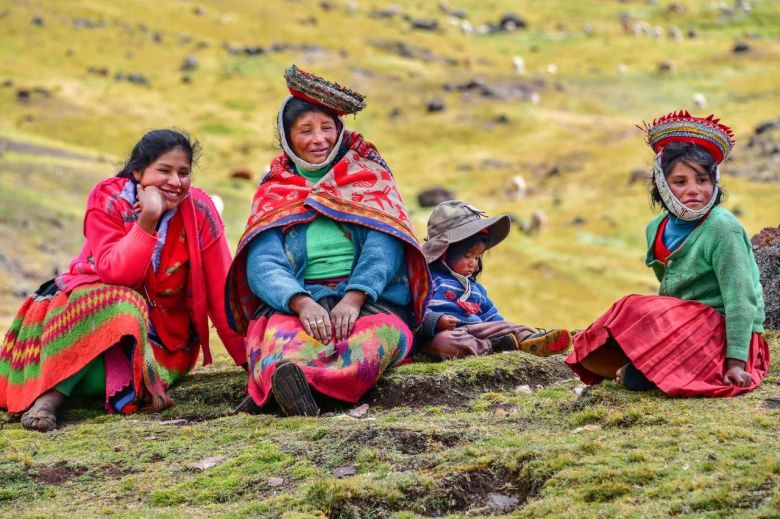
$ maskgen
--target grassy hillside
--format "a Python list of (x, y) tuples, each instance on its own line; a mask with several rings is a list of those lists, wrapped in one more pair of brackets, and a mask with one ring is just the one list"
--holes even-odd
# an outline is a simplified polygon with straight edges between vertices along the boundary
[[(286, 88), (280, 74), (292, 62), (365, 92), (369, 108), (347, 123), (376, 143), (395, 172), (422, 238), (428, 211), (416, 209), (417, 191), (438, 183), (492, 213), (508, 211), (525, 220), (536, 209), (544, 211), (550, 223), (537, 237), (515, 235), (490, 255), (484, 281), (509, 317), (536, 325), (584, 325), (621, 293), (653, 291), (654, 281), (641, 262), (644, 223), (652, 216), (644, 185), (628, 185), (628, 172), (648, 164), (651, 156), (634, 124), (677, 108), (690, 108), (694, 92), (705, 94), (711, 108), (731, 124), (743, 146), (755, 124), (772, 116), (780, 95), (777, 87), (780, 11), (774, 2), (753, 2), (753, 12), (726, 16), (710, 2), (683, 2), (687, 12), (672, 12), (667, 3), (623, 2), (463, 2), (452, 7), (464, 8), (472, 26), (498, 21), (503, 13), (513, 11), (525, 17), (529, 28), (510, 33), (465, 35), (433, 1), (404, 4), (393, 19), (371, 16), (381, 2), (313, 2), (134, 2), (118, 5), (104, 3), (6, 2), (0, 12), (0, 85), (0, 105), (4, 114), (0, 127), (2, 138), (51, 146), (106, 158), (108, 162), (91, 163), (9, 152), (0, 156), (2, 195), (3, 268), (15, 278), (1, 286), (2, 315), (12, 314), (21, 294), (56, 267), (62, 268), (77, 247), (81, 205), (94, 179), (112, 174), (140, 134), (153, 127), (173, 126), (191, 131), (205, 146), (195, 182), (225, 197), (228, 234), (233, 245), (242, 230), (254, 184), (231, 181), (229, 172), (247, 166), (259, 175), (276, 152), (273, 119)], [(780, 222), (779, 187), (726, 177), (727, 207), (742, 209), (741, 219), (751, 233)], [(445, 83), (463, 84), (476, 78), (490, 85), (530, 85), (539, 91), (539, 102), (494, 99), (444, 90)], [(621, 15), (668, 32), (672, 26), (698, 32), (695, 39), (625, 35)], [(512, 203), (502, 194), (513, 175), (523, 175), (532, 191), (529, 197)], [(438, 20), (438, 32), (411, 29), (404, 16)], [(404, 57), (385, 49), (401, 43), (429, 60)], [(56, 217), (64, 227), (51, 235), (36, 222)], [(144, 74), (148, 85), (114, 80), (115, 74)], [(445, 111), (427, 114), (424, 103), (438, 97), (446, 103)], [(259, 57), (228, 51), (252, 45), (267, 49)], [(731, 52), (735, 39), (746, 39), (752, 50), (744, 55)], [(523, 56), (527, 71), (522, 77), (513, 72), (512, 56)], [(45, 243), (44, 261), (26, 244), (30, 238)], [(21, 278), (5, 264), (19, 262), (33, 275)], [(656, 72), (658, 62), (671, 61), (677, 71), (670, 75)], [(189, 55), (197, 60), (197, 69), (187, 72), (178, 70)], [(18, 90), (31, 90), (29, 100), (18, 101)], [(20, 217), (35, 228), (19, 227)], [(24, 234), (24, 245), (11, 247)], [(495, 123), (502, 114), (509, 122)]]
[[(705, 115), (714, 111), (736, 131), (735, 168), (757, 123), (780, 116), (780, 4), (770, 0), (753, 0), (750, 13), (708, 0), (657, 1), (625, 0), (548, 1), (464, 0), (449, 4), (466, 12), (465, 20), (446, 15), (439, 2), (396, 2), (401, 12), (389, 17), (377, 14), (389, 4), (372, 0), (281, 0), (77, 2), (1, 0), (0, 9), (0, 317), (3, 330), (25, 295), (65, 266), (80, 246), (84, 202), (93, 183), (114, 173), (140, 135), (151, 128), (174, 127), (190, 131), (205, 147), (194, 182), (223, 198), (229, 243), (237, 244), (256, 184), (229, 177), (236, 168), (250, 168), (258, 178), (277, 151), (274, 132), (276, 111), (286, 91), (281, 73), (291, 62), (363, 92), (369, 107), (346, 123), (376, 144), (394, 171), (421, 239), (430, 210), (417, 207), (417, 191), (440, 184), (490, 213), (510, 212), (526, 221), (534, 210), (545, 212), (548, 224), (536, 235), (516, 231), (487, 257), (483, 280), (505, 317), (535, 326), (584, 327), (623, 293), (653, 293), (658, 285), (644, 265), (644, 224), (654, 215), (643, 182), (629, 184), (629, 171), (649, 166), (652, 155), (634, 125), (680, 107)], [(487, 503), (492, 491), (518, 500), (505, 509), (529, 518), (546, 514), (726, 517), (741, 515), (778, 517), (777, 371), (757, 393), (731, 401), (673, 401), (656, 394), (634, 396), (605, 385), (578, 396), (559, 359), (544, 363), (518, 356), (402, 368), (374, 398), (367, 417), (295, 420), (227, 415), (240, 398), (244, 375), (229, 367), (223, 353), (212, 368), (200, 370), (174, 394), (178, 405), (161, 416), (109, 417), (96, 409), (69, 412), (67, 428), (52, 435), (27, 435), (17, 423), (0, 430), (0, 510), (14, 514), (47, 515), (197, 516), (214, 515), (372, 517), (455, 514), (486, 515), (505, 513)], [(724, 166), (725, 208), (737, 210), (749, 234), (780, 223), (779, 185), (729, 175)], [(479, 35), (481, 24), (497, 23), (507, 11), (524, 17), (527, 29)], [(524, 176), (530, 191), (522, 200), (510, 201), (504, 192), (515, 175)], [(185, 464), (218, 454), (228, 459), (201, 473)], [(435, 387), (455, 388), (458, 401), (426, 400)], [(475, 81), (508, 99), (455, 88)], [(437, 20), (435, 32), (411, 28), (415, 19)], [(415, 402), (389, 401), (392, 390), (409, 392)], [(339, 480), (333, 470), (353, 466), (358, 473)], [(443, 100), (445, 110), (428, 114), (426, 102)], [(522, 56), (526, 73), (515, 73), (512, 59)], [(708, 108), (693, 107), (696, 92), (707, 98)], [(512, 388), (525, 384), (544, 386), (530, 394)], [(732, 52), (738, 39), (751, 47), (746, 53)], [(189, 56), (197, 63), (193, 70), (180, 70)], [(184, 425), (160, 424), (160, 420), (187, 419)], [(127, 80), (131, 74), (142, 74), (145, 84)], [(280, 486), (268, 486), (270, 477), (284, 478)]]

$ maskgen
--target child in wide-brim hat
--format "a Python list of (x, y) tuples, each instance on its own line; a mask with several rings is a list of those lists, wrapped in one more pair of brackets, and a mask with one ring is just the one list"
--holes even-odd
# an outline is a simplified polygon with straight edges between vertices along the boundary
[(454, 200), (440, 203), (432, 213), (428, 223), (428, 237), (421, 248), (430, 267), (433, 281), (431, 298), (424, 318), (421, 333), (425, 341), (423, 350), (430, 355), (441, 358), (451, 358), (469, 355), (482, 355), (500, 351), (520, 350), (539, 356), (546, 356), (567, 351), (571, 341), (569, 331), (560, 329), (548, 331), (535, 329), (504, 320), (488, 296), (485, 288), (476, 279), (482, 270), (482, 256), (485, 251), (497, 245), (506, 238), (510, 230), (509, 216), (504, 215), (488, 218), (482, 211), (463, 201)]

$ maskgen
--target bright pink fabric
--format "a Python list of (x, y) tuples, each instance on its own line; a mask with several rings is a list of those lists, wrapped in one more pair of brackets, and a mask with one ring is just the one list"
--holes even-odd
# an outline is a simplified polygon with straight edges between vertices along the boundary
[[(84, 222), (85, 242), (80, 253), (70, 262), (69, 271), (56, 278), (57, 285), (66, 292), (86, 283), (100, 282), (130, 287), (142, 292), (142, 285), (147, 269), (151, 268), (151, 258), (158, 235), (151, 235), (140, 227), (129, 203), (119, 195), (129, 179), (113, 177), (100, 182), (89, 195)], [(236, 364), (240, 365), (246, 362), (244, 339), (229, 328), (224, 307), (224, 286), (231, 257), (224, 235), (224, 225), (210, 198), (205, 192), (193, 187), (178, 209), (183, 217), (189, 252), (190, 270), (187, 291), (189, 316), (194, 325), (203, 350), (203, 365), (209, 364), (212, 360), (209, 345), (208, 317), (210, 317), (224, 345)]]
[(629, 295), (616, 302), (607, 312), (574, 338), (574, 350), (565, 361), (585, 384), (595, 384), (604, 379), (581, 366), (581, 360), (605, 344), (611, 335), (638, 370), (667, 395), (681, 397), (729, 397), (750, 391), (759, 386), (768, 369), (770, 358), (768, 346), (760, 333), (753, 333), (745, 369), (752, 377), (751, 385), (743, 388), (724, 384), (722, 380), (725, 371), (726, 353), (725, 321), (722, 315), (712, 308), (699, 302), (664, 296)]

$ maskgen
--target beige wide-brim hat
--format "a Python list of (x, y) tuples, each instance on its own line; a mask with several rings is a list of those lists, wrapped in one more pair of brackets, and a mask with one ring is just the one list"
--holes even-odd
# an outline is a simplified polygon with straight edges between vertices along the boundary
[(487, 218), (484, 212), (463, 201), (457, 200), (451, 200), (442, 203), (435, 207), (428, 222), (428, 236), (422, 245), (422, 250), (428, 264), (440, 258), (451, 244), (461, 241), (477, 234), (486, 229), (490, 239), (485, 249), (492, 248), (505, 239), (510, 231), (511, 222), (507, 215), (503, 215)]

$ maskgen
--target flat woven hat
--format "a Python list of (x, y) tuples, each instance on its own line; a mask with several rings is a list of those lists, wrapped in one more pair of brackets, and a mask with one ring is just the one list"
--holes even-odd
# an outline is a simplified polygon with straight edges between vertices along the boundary
[(291, 95), (326, 108), (340, 116), (360, 112), (366, 105), (364, 96), (357, 92), (300, 69), (294, 64), (285, 70), (284, 76)]
[(650, 124), (644, 123), (644, 127), (639, 127), (645, 134), (645, 140), (653, 149), (657, 153), (672, 142), (684, 142), (696, 144), (708, 150), (718, 164), (730, 154), (735, 142), (732, 130), (723, 124), (712, 114), (707, 117), (694, 117), (686, 110), (679, 110), (668, 114), (656, 119)]
[(441, 257), (450, 245), (482, 232), (486, 233), (490, 238), (490, 242), (485, 249), (493, 247), (505, 239), (510, 231), (510, 219), (506, 214), (494, 217), (487, 217), (484, 212), (463, 201), (457, 200), (450, 200), (440, 204), (433, 210), (428, 223), (428, 236), (421, 247), (427, 263), (432, 263)]

